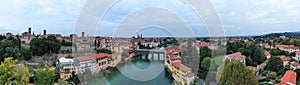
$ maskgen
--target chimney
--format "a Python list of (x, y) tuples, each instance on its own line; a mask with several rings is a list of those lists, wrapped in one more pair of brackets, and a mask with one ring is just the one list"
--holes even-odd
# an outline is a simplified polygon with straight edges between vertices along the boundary
[(28, 33), (31, 34), (31, 27), (28, 28)]
[(45, 30), (43, 32), (45, 37), (46, 34), (47, 36), (47, 31)]
[(84, 37), (85, 33), (86, 32), (82, 32), (82, 36), (80, 37), (84, 38), (85, 36)]

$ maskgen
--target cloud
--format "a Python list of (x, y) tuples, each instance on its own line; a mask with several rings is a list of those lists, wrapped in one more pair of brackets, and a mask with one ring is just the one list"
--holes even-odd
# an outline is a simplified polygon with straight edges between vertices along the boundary
[[(298, 28), (299, 26), (299, 21), (300, 17), (299, 13), (300, 11), (300, 7), (298, 4), (300, 1), (296, 0), (242, 0), (224, 0), (220, 3), (219, 0), (212, 0), (213, 3), (218, 11), (222, 21), (225, 25), (235, 25), (239, 27), (237, 27), (232, 29), (232, 27), (224, 26), (225, 30), (226, 30), (226, 34), (231, 35), (238, 35), (242, 34), (251, 35), (263, 34), (272, 32), (285, 31), (300, 31), (296, 29), (295, 28), (295, 24)], [(248, 30), (248, 29), (252, 29), (253, 30)]]
[[(299, 31), (300, 10), (299, 0), (211, 0), (217, 10), (224, 25), (227, 35), (238, 35), (245, 34), (243, 35), (263, 34), (268, 32), (283, 31)], [(5, 32), (20, 33), (26, 30), (27, 27), (31, 26), (35, 32), (42, 32), (43, 29), (47, 29), (53, 33), (61, 33), (65, 35), (72, 33), (81, 10), (84, 5), (86, 0), (38, 0), (40, 1), (32, 0), (0, 0), (0, 31)], [(164, 8), (180, 17), (194, 32), (200, 36), (203, 35), (207, 35), (207, 31), (200, 17), (197, 16), (190, 7), (178, 0), (120, 0), (115, 6), (111, 8), (100, 23), (98, 23), (99, 19), (98, 11), (102, 8), (92, 8), (91, 14), (85, 16), (92, 18), (92, 21), (81, 21), (86, 23), (84, 23), (83, 27), (89, 28), (91, 24), (99, 24), (97, 33), (99, 34), (108, 35), (112, 33), (116, 27), (121, 21), (132, 13), (138, 10), (150, 7), (157, 7)], [(150, 17), (163, 17), (161, 18), (153, 18), (154, 21), (165, 22), (170, 25), (176, 26), (176, 20), (173, 18), (163, 14)], [(136, 17), (149, 17), (142, 15), (133, 15)], [(96, 22), (96, 23), (88, 23), (90, 22)], [(84, 29), (79, 31), (85, 31)]]
[[(52, 31), (52, 32), (49, 33), (61, 33), (65, 35), (72, 33), (72, 30), (77, 18), (79, 12), (85, 1), (86, 0), (38, 0), (40, 1), (32, 0), (1, 0), (0, 3), (0, 25), (4, 27), (0, 29), (1, 32), (11, 32), (15, 34), (20, 33), (26, 31), (27, 27), (32, 27), (35, 32), (37, 33), (42, 32), (45, 28)], [(9, 30), (3, 30), (5, 29), (11, 29)], [(63, 30), (64, 31), (59, 31), (59, 30)], [(69, 30), (64, 30), (67, 29)]]

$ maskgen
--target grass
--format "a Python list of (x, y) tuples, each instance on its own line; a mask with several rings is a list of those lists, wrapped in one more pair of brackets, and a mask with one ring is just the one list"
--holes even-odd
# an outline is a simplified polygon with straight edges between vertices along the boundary
[(214, 60), (216, 65), (219, 66), (222, 64), (223, 60), (223, 55), (220, 55), (213, 58), (213, 60)]

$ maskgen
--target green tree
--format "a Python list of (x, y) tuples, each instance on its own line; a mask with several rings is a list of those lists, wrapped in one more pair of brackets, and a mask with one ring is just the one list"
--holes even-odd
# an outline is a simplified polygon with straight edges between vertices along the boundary
[(201, 61), (206, 57), (211, 57), (211, 53), (212, 53), (211, 49), (206, 46), (202, 47), (201, 47), (199, 51), (200, 51), (199, 54), (200, 52), (199, 56), (200, 54), (200, 61)]
[(270, 75), (271, 78), (274, 79), (277, 77), (277, 73), (275, 72), (271, 72)]
[(16, 70), (14, 66), (16, 62), (16, 61), (11, 58), (13, 57), (9, 57), (7, 58), (4, 59), (4, 62), (1, 63), (0, 68), (0, 75), (1, 73), (0, 78), (0, 84), (9, 85), (10, 83), (13, 79), (16, 73)]
[(72, 75), (67, 81), (75, 83), (76, 85), (80, 84), (80, 81), (78, 77), (75, 73), (73, 70)]
[(256, 48), (253, 55), (253, 61), (257, 63), (258, 64), (259, 64), (263, 63), (266, 58), (264, 54), (262, 49), (260, 47), (256, 47)]
[(34, 83), (38, 85), (53, 85), (55, 82), (54, 68), (47, 65), (45, 65), (45, 69), (38, 69), (34, 77)]
[(203, 59), (201, 63), (201, 67), (205, 70), (209, 70), (210, 64), (212, 59), (208, 57), (207, 57)]
[(68, 85), (68, 82), (62, 79), (59, 79), (57, 83), (59, 84), (57, 85)]
[(224, 62), (218, 67), (216, 77), (216, 81), (219, 82), (221, 77), (224, 70), (224, 67), (231, 61), (227, 60)]
[(299, 76), (300, 72), (300, 69), (296, 69), (294, 70), (297, 74), (297, 80), (300, 80), (300, 74)]
[(271, 57), (269, 61), (266, 66), (266, 70), (267, 69), (271, 71), (277, 72), (281, 71), (282, 68), (283, 70), (283, 63), (280, 58), (275, 57)]
[(26, 66), (22, 64), (18, 65), (17, 65), (16, 69), (16, 73), (14, 78), (14, 82), (13, 83), (17, 85), (28, 85), (29, 83), (29, 79), (31, 75), (29, 72), (29, 71), (27, 67), (28, 66)]
[(230, 62), (225, 66), (221, 77), (218, 83), (220, 85), (258, 85), (258, 81), (256, 77), (250, 69), (246, 67), (246, 65), (241, 62), (237, 61), (232, 61)]
[(53, 36), (50, 36), (46, 38), (35, 38), (31, 40), (30, 45), (30, 50), (32, 53), (32, 54), (40, 56), (45, 54), (48, 53), (58, 53), (60, 50), (61, 45), (60, 41)]

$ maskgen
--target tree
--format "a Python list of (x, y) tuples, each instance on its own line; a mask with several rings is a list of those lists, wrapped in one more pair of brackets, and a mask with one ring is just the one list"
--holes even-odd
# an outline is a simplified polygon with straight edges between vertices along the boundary
[(0, 75), (1, 73), (0, 78), (0, 84), (9, 85), (10, 83), (13, 79), (15, 74), (16, 74), (16, 70), (14, 66), (16, 62), (16, 61), (11, 58), (13, 57), (7, 57), (9, 58), (5, 58), (4, 60), (5, 61), (1, 63), (0, 68)]
[(45, 65), (45, 69), (38, 69), (35, 75), (34, 79), (34, 83), (38, 85), (52, 85), (56, 82), (53, 81), (55, 81), (54, 68), (47, 65)]
[(271, 72), (270, 75), (271, 78), (274, 79), (277, 77), (277, 73), (275, 72)]
[(252, 58), (253, 62), (257, 62), (255, 63), (259, 64), (263, 63), (266, 58), (264, 54), (262, 49), (260, 47), (256, 47), (256, 48), (253, 55), (253, 60)]
[(267, 69), (271, 71), (277, 72), (281, 71), (282, 68), (283, 70), (283, 63), (280, 58), (276, 57), (271, 57), (269, 61), (266, 66), (266, 70)]
[(297, 74), (297, 80), (300, 80), (300, 74), (299, 76), (300, 72), (300, 69), (296, 69), (294, 70)]
[[(13, 59), (17, 59), (21, 60), (25, 59), (23, 57), (31, 56), (30, 52), (27, 53), (22, 51), (24, 51), (24, 48), (20, 47), (20, 41), (17, 40), (11, 37), (10, 38), (1, 40), (0, 43), (0, 61), (1, 61), (5, 60), (3, 59), (9, 57), (13, 57)], [(31, 58), (25, 58), (29, 60)]]
[(225, 62), (224, 62), (218, 67), (216, 77), (216, 81), (219, 82), (223, 72), (225, 66), (228, 64), (229, 60), (225, 60)]
[(203, 59), (201, 63), (201, 67), (205, 70), (209, 70), (210, 65), (211, 61), (211, 58), (207, 57)]
[(28, 69), (27, 66), (26, 66), (22, 64), (21, 64), (17, 66), (16, 69), (16, 73), (14, 78), (14, 82), (13, 83), (17, 85), (28, 85), (30, 76), (32, 74), (30, 74)]
[(199, 56), (200, 54), (200, 61), (201, 61), (206, 57), (211, 57), (211, 53), (212, 53), (211, 49), (206, 46), (202, 46), (204, 47), (201, 47), (199, 51), (200, 51), (199, 54), (200, 52)]
[(59, 79), (57, 83), (59, 84), (57, 85), (68, 85), (68, 82), (62, 79)]
[(218, 83), (220, 85), (258, 85), (258, 81), (254, 74), (253, 73), (250, 69), (246, 67), (246, 65), (241, 62), (233, 60), (234, 61), (229, 62), (224, 68), (223, 73), (222, 71), (222, 75)]
[(20, 64), (16, 66), (15, 65), (16, 61), (11, 58), (13, 57), (7, 57), (9, 58), (5, 58), (4, 62), (1, 63), (0, 68), (0, 83), (3, 84), (7, 85), (8, 84), (24, 85), (28, 85), (29, 81), (30, 74), (28, 69), (27, 66), (23, 65), (24, 64)]
[(48, 53), (58, 53), (60, 49), (61, 45), (60, 41), (58, 39), (57, 40), (55, 36), (50, 36), (46, 38), (35, 38), (31, 40), (30, 45), (30, 50), (32, 53), (32, 54), (40, 56), (45, 54)]
[(73, 70), (72, 75), (67, 81), (73, 82), (77, 85), (80, 84), (80, 81), (78, 77), (75, 73)]

